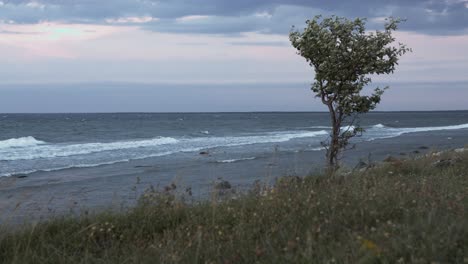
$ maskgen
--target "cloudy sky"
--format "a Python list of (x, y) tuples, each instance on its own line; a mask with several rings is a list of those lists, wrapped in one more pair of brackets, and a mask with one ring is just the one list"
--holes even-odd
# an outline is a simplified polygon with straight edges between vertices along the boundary
[(393, 86), (379, 110), (405, 110), (468, 109), (468, 0), (327, 0), (184, 0), (0, 0), (0, 112), (159, 111), (311, 111), (324, 110), (314, 99), (307, 86), (313, 81), (313, 72), (302, 58), (298, 56), (288, 42), (288, 33), (293, 25), (302, 29), (305, 20), (319, 14), (327, 15), (334, 14), (351, 18), (367, 16), (369, 29), (381, 29), (383, 17), (394, 16), (408, 19), (396, 34), (397, 40), (405, 43), (413, 49), (413, 53), (406, 55), (394, 75), (375, 78), (377, 84)]

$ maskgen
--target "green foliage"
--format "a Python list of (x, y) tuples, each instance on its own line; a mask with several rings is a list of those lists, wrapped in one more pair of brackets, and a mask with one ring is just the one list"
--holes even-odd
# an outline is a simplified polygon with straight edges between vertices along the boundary
[[(0, 232), (0, 263), (20, 264), (35, 263), (306, 263), (462, 263), (466, 260), (468, 249), (468, 224), (466, 220), (468, 177), (468, 153), (450, 153), (445, 156), (390, 163), (344, 177), (309, 176), (304, 178), (288, 177), (280, 179), (274, 187), (258, 186), (251, 192), (234, 199), (207, 201), (191, 204), (176, 196), (170, 190), (162, 192), (151, 190), (141, 198), (138, 206), (126, 213), (104, 213), (81, 218), (57, 219), (30, 227)], [(438, 168), (431, 165), (438, 159), (450, 159), (455, 162), (448, 167)]]
[(331, 115), (333, 129), (329, 152), (329, 166), (336, 166), (336, 159), (340, 150), (346, 147), (349, 139), (363, 130), (342, 132), (341, 125), (347, 118), (356, 114), (366, 113), (374, 109), (381, 100), (381, 96), (386, 88), (375, 88), (373, 93), (369, 95), (361, 94), (362, 89), (371, 83), (371, 75), (389, 74), (393, 73), (400, 56), (411, 50), (403, 44), (392, 45), (395, 39), (392, 35), (392, 31), (396, 30), (401, 19), (388, 18), (385, 26), (385, 30), (367, 33), (365, 27), (365, 19), (350, 20), (335, 16), (324, 18), (317, 16), (313, 19), (306, 21), (307, 25), (303, 32), (295, 31), (290, 32), (290, 41), (297, 50), (299, 55), (305, 58), (315, 72), (315, 81), (312, 85), (311, 89), (322, 101), (328, 108)]

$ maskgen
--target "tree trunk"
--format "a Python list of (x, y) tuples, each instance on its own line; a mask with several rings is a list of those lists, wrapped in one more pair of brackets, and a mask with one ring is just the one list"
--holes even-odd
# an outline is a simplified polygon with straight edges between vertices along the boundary
[(332, 174), (337, 170), (338, 166), (338, 155), (340, 150), (339, 147), (339, 141), (340, 129), (341, 121), (337, 118), (336, 114), (336, 110), (333, 107), (332, 103), (329, 103), (328, 105), (331, 117), (332, 124), (332, 128), (331, 139), (330, 144), (328, 148), (327, 155), (328, 169), (330, 174)]
[(332, 129), (331, 140), (327, 156), (329, 169), (332, 171), (336, 170), (338, 166), (337, 160), (339, 151), (339, 127), (337, 123), (335, 123)]

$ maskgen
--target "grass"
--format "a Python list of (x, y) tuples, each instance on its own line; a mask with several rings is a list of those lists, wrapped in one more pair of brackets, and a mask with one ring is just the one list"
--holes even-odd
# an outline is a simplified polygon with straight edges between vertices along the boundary
[[(179, 196), (173, 195), (174, 185), (161, 192), (150, 190), (140, 199), (138, 206), (125, 213), (104, 213), (73, 218), (61, 218), (31, 226), (27, 226), (15, 231), (3, 232), (0, 236), (0, 263), (276, 263), (468, 263), (468, 223), (466, 213), (468, 202), (468, 153), (446, 153), (439, 157), (429, 157), (380, 165), (364, 172), (354, 172), (349, 175), (330, 178), (324, 176), (286, 177), (279, 180), (274, 187), (268, 188), (258, 185), (249, 192), (237, 198), (189, 203)], [(433, 167), (433, 163), (440, 158), (450, 158), (456, 162), (443, 168)]]

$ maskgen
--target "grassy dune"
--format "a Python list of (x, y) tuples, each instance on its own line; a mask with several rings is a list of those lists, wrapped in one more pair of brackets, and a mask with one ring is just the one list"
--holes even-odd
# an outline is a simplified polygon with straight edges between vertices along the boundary
[(468, 203), (468, 153), (449, 152), (436, 157), (426, 157), (402, 162), (397, 160), (379, 165), (371, 169), (332, 178), (314, 175), (303, 178), (286, 177), (278, 181), (274, 188), (254, 187), (252, 191), (234, 199), (214, 199), (210, 201), (188, 203), (181, 197), (173, 195), (173, 186), (161, 192), (149, 191), (141, 199), (138, 206), (126, 213), (107, 213), (71, 219), (59, 219), (9, 232), (3, 231), (0, 236), (0, 263), (277, 263), (468, 263), (468, 222), (466, 214)]

